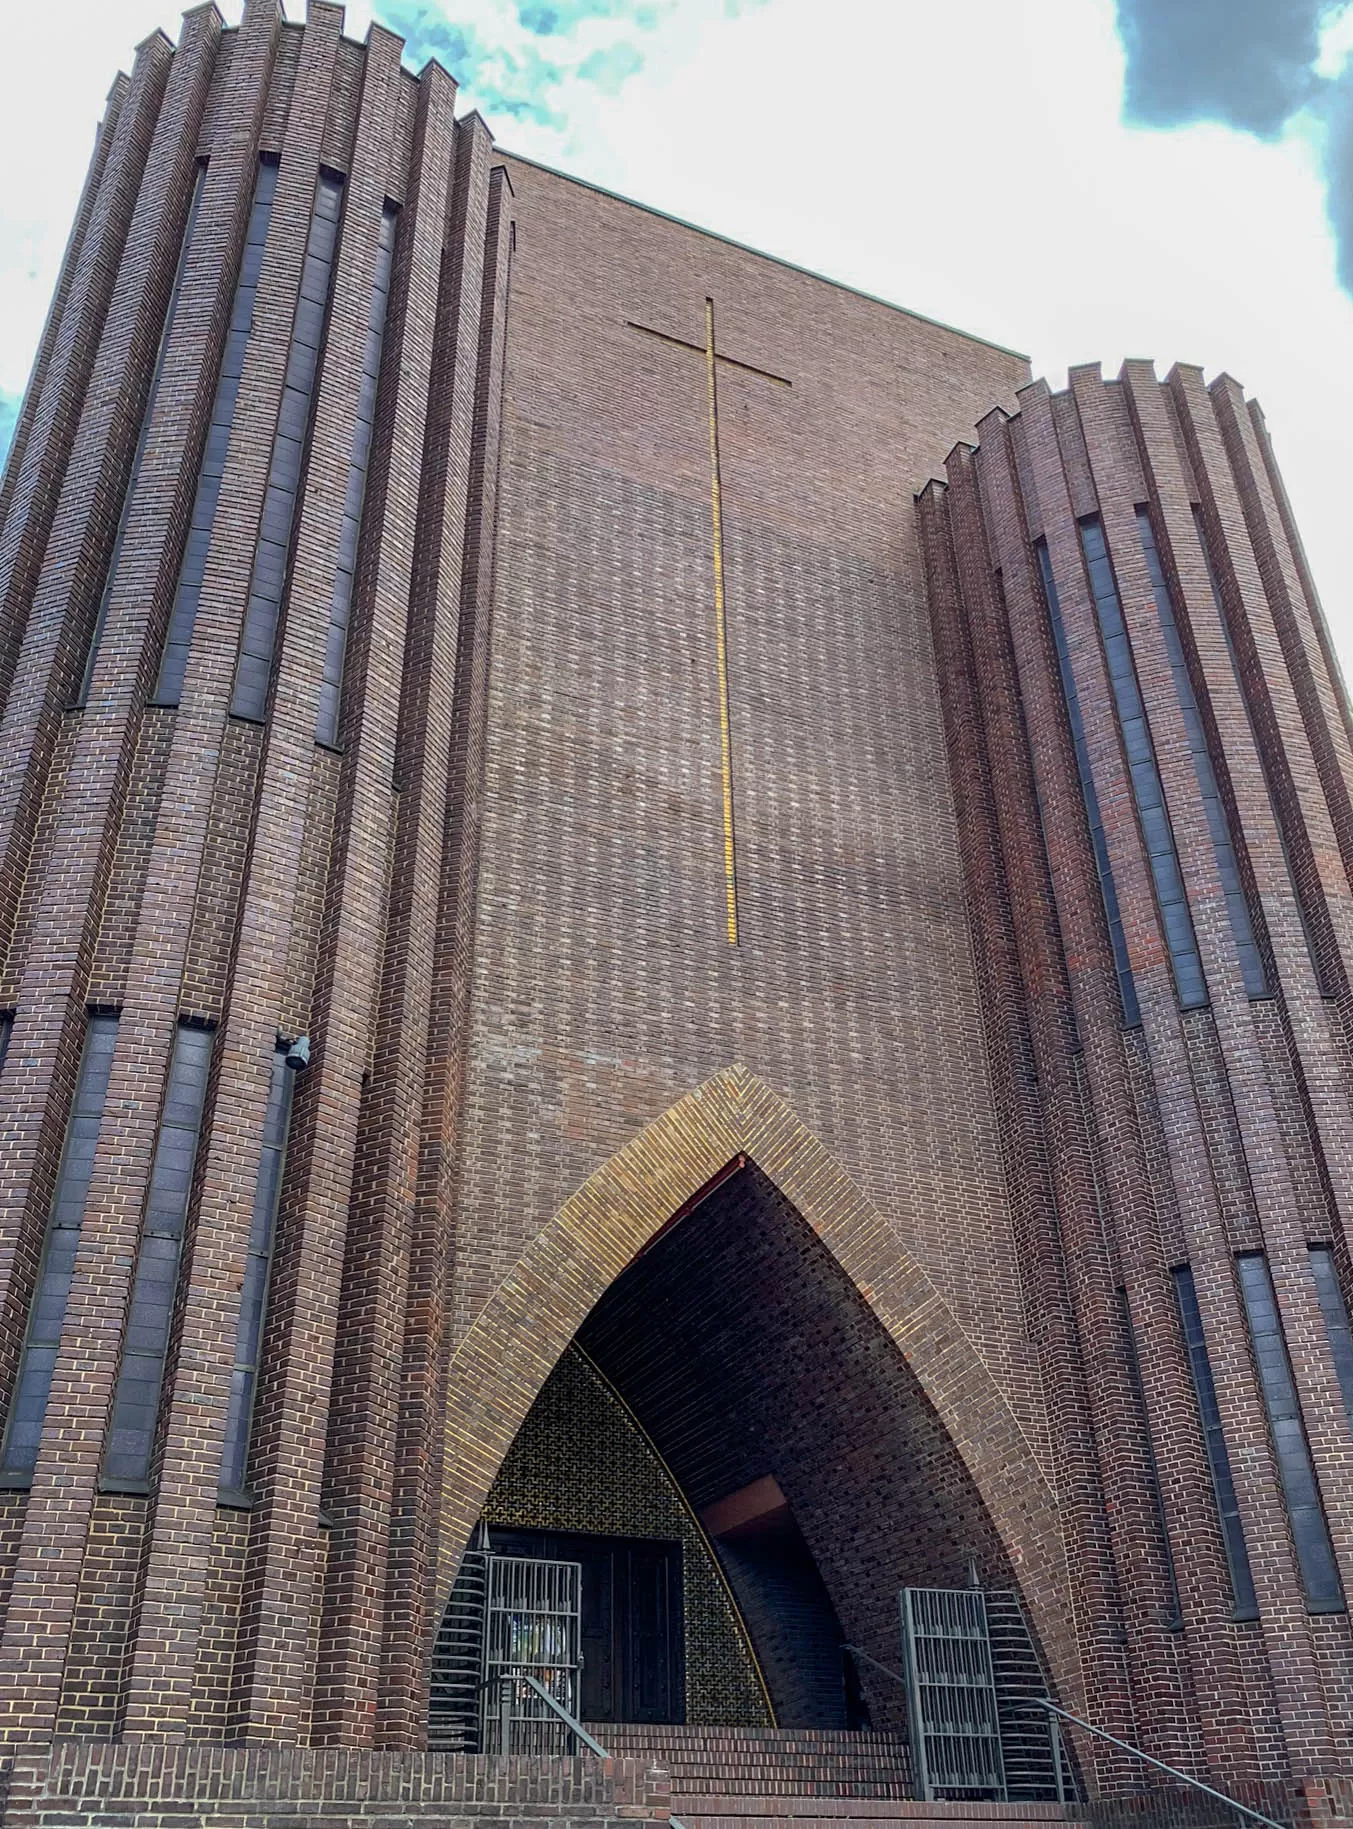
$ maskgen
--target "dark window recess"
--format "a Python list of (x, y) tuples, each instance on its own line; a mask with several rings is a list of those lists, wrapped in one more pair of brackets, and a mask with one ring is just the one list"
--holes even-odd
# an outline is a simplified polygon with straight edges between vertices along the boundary
[(234, 715), (260, 720), (264, 716), (270, 686), (275, 642), (290, 555), (292, 535), (321, 352), (324, 343), (343, 189), (342, 178), (322, 172), (318, 180), (285, 374), (283, 394), (256, 547), (231, 710)]
[(15, 1018), (13, 1012), (0, 1013), (0, 1071), (2, 1071), (9, 1048)]
[(1119, 904), (1089, 758), (1082, 717), (1061, 612), (1046, 543), (1041, 540), (1035, 544), (1054, 640), (1060, 677), (1072, 737), (1079, 780), (1087, 818), (1120, 991), (1124, 1023), (1130, 1028), (1140, 1022), (1140, 1012), (1127, 950)]
[(1320, 996), (1331, 995), (1313, 939), (1302, 894), (1292, 863), (1273, 785), (1251, 712), (1219, 584), (1211, 560), (1200, 510), (1195, 504), (1193, 511), (1194, 524), (1225, 645), (1268, 799), (1272, 817), (1302, 928), (1305, 945)]
[(355, 430), (348, 471), (337, 568), (331, 604), (316, 736), (319, 741), (331, 744), (337, 741), (343, 670), (354, 590), (358, 546), (374, 423), (397, 215), (395, 208), (388, 204), (383, 212), (357, 405)]
[(1140, 1363), (1126, 1290), (1119, 1288), (1117, 1297), (1126, 1350), (1128, 1377), (1145, 1448), (1151, 1497), (1165, 1567), (1169, 1598), (1166, 1625), (1174, 1629), (1182, 1623), (1182, 1613), (1163, 1497), (1140, 1369)]
[(7, 1475), (30, 1475), (35, 1465), (72, 1278), (116, 1041), (117, 1017), (109, 1015), (89, 1016), (81, 1062), (45, 1239), (43, 1257), (29, 1315), (27, 1335), (20, 1360), (0, 1465)]
[(207, 169), (204, 160), (197, 167), (197, 175), (157, 354), (106, 576), (93, 631), (78, 701), (83, 704), (88, 696), (105, 625), (108, 605), (119, 567), (127, 522), (140, 472), (147, 437), (158, 392), (166, 349), (177, 312), (186, 263), (196, 223)]
[(287, 1064), (287, 1048), (279, 1046), (274, 1055), (242, 1291), (235, 1366), (232, 1373), (220, 1485), (224, 1492), (241, 1493), (245, 1487), (250, 1429), (262, 1338), (291, 1105), (293, 1071)]
[(1256, 940), (1224, 804), (1221, 798), (1198, 703), (1186, 661), (1172, 601), (1154, 535), (1148, 508), (1137, 508), (1137, 520), (1167, 654), (1207, 820), (1234, 941), (1239, 956), (1246, 992), (1252, 997), (1265, 997), (1269, 990), (1262, 958)]
[(1184, 1339), (1189, 1360), (1231, 1582), (1236, 1619), (1258, 1618), (1258, 1606), (1210, 1364), (1204, 1339), (1193, 1274), (1189, 1266), (1179, 1266), (1172, 1273)]
[(1083, 552), (1087, 568), (1132, 789), (1180, 1004), (1187, 1009), (1207, 1003), (1207, 990), (1171, 828), (1116, 585), (1099, 519), (1090, 517), (1079, 524)]
[(1267, 1261), (1260, 1252), (1239, 1255), (1238, 1268), (1256, 1362), (1299, 1567), (1308, 1605), (1315, 1611), (1341, 1610), (1343, 1597)]
[(1339, 1279), (1333, 1250), (1327, 1245), (1309, 1246), (1309, 1257), (1330, 1350), (1349, 1423), (1353, 1427), (1353, 1330)]
[(211, 1031), (181, 1025), (177, 1031), (142, 1229), (103, 1472), (106, 1484), (143, 1483), (148, 1476), (173, 1307), (213, 1040)]
[(260, 164), (228, 333), (198, 476), (197, 489), (162, 659), (156, 697), (161, 705), (179, 704), (247, 347), (277, 179), (277, 163), (267, 159)]

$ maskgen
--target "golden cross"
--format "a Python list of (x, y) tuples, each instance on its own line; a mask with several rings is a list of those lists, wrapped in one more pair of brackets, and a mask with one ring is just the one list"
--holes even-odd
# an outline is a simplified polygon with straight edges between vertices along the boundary
[(725, 881), (728, 944), (739, 945), (739, 924), (733, 786), (732, 741), (728, 680), (728, 652), (718, 420), (717, 366), (721, 364), (757, 376), (778, 386), (791, 387), (789, 379), (723, 354), (716, 348), (713, 299), (705, 298), (705, 342), (700, 346), (630, 319), (627, 326), (668, 344), (697, 353), (705, 359), (711, 490), (713, 581), (717, 671), (721, 734)]

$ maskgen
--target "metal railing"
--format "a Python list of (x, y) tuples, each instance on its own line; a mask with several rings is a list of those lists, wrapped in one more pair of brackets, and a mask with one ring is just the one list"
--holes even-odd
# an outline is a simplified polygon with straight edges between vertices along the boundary
[[(1050, 1719), (1049, 1724), (1050, 1741), (1055, 1781), (1055, 1801), (1064, 1806), (1069, 1800), (1066, 1779), (1065, 1757), (1059, 1728), (1055, 1719)], [(910, 1707), (910, 1686), (904, 1676), (883, 1663), (861, 1648), (848, 1644), (842, 1644), (842, 1651), (873, 1667), (899, 1685), (908, 1693)]]
[(1026, 1698), (1022, 1706), (1037, 1706), (1097, 1737), (1192, 1788), (1205, 1794), (1247, 1820), (1264, 1825), (1266, 1829), (1289, 1829), (1289, 1825), (1283, 1825), (1208, 1785), (1075, 1715), (1044, 1698)]
[[(510, 1671), (505, 1670), (501, 1673), (504, 1684), (516, 1681), (524, 1681), (554, 1712), (579, 1743), (600, 1759), (610, 1759), (612, 1755), (549, 1691), (529, 1670), (518, 1668)], [(677, 1817), (669, 1815), (668, 1820), (671, 1829), (686, 1829)]]
[[(1207, 1796), (1249, 1821), (1263, 1825), (1263, 1829), (1290, 1829), (1290, 1825), (1282, 1824), (1064, 1709), (1045, 1698), (1026, 1698), (1019, 1706), (1042, 1708), (1048, 1712), (1058, 1754), (1059, 1790), (1061, 1773), (1060, 1738), (1055, 1725), (1057, 1719), (1066, 1721)], [(504, 1682), (524, 1681), (558, 1717), (579, 1743), (600, 1759), (610, 1759), (613, 1755), (527, 1670), (518, 1668), (501, 1673)], [(870, 1665), (905, 1687), (905, 1678), (857, 1646), (843, 1645), (844, 1651)], [(686, 1829), (677, 1817), (669, 1816), (670, 1829)]]

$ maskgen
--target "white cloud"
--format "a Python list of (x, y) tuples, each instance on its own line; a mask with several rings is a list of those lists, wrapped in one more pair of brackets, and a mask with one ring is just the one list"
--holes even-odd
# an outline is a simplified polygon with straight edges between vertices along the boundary
[[(1353, 672), (1353, 518), (1345, 507), (1353, 450), (1353, 305), (1337, 288), (1314, 147), (1300, 125), (1271, 147), (1213, 126), (1162, 133), (1125, 130), (1118, 118), (1122, 63), (1109, 0), (832, 0), (775, 0), (733, 8), (724, 0), (680, 0), (638, 38), (644, 66), (610, 95), (570, 74), (551, 99), (568, 124), (556, 131), (521, 121), (496, 123), (505, 145), (918, 310), (1030, 352), (1035, 370), (1060, 380), (1068, 362), (1102, 359), (1110, 373), (1127, 354), (1230, 370), (1263, 402), (1337, 638)], [(103, 0), (62, 10), (69, 29), (54, 35), (49, 16), (16, 10), (0, 80), (0, 169), (20, 176), (0, 197), (0, 389), (22, 386), (107, 81), (136, 38), (177, 16), (154, 0)], [(453, 22), (487, 31), (504, 0), (462, 0), (447, 11)], [(616, 42), (605, 22), (594, 22), (573, 53)], [(370, 8), (350, 6), (348, 30), (364, 32)]]

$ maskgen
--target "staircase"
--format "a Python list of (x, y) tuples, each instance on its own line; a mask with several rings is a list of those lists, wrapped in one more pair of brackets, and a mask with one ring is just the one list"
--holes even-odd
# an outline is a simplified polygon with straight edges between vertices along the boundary
[(905, 1734), (804, 1729), (758, 1729), (605, 1723), (589, 1729), (611, 1754), (629, 1759), (650, 1759), (671, 1774), (672, 1811), (688, 1829), (882, 1829), (888, 1824), (933, 1823), (956, 1829), (977, 1829), (977, 1824), (1022, 1829), (1068, 1821), (1067, 1811), (1053, 1804), (922, 1803), (910, 1799), (909, 1753)]

